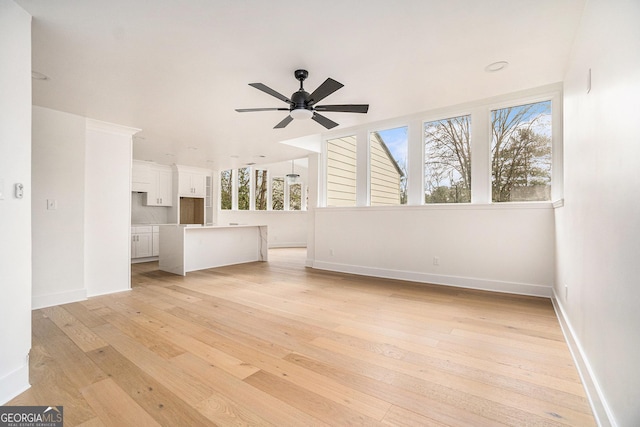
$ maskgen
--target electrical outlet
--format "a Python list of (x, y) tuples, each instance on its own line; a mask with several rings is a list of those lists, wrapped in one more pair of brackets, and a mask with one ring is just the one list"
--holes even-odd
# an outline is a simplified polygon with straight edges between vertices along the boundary
[(436, 257), (433, 258), (433, 265), (435, 266), (439, 266), (440, 264), (440, 258), (436, 256)]

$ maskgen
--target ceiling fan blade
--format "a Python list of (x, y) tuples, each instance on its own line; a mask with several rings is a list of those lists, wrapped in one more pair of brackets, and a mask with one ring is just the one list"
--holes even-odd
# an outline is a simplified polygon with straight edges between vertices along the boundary
[(276, 91), (261, 83), (250, 83), (249, 85), (255, 88), (275, 97), (281, 100), (290, 104), (293, 102), (290, 99)]
[(344, 105), (328, 105), (316, 106), (313, 108), (317, 111), (342, 112), (357, 113), (368, 113), (369, 104), (346, 104)]
[(286, 117), (273, 128), (276, 129), (277, 129), (286, 127), (293, 119), (289, 114), (287, 117)]
[(308, 104), (309, 106), (313, 105), (336, 91), (344, 86), (344, 85), (330, 78), (327, 78), (324, 83), (323, 83), (310, 95)]
[(246, 109), (235, 109), (235, 111), (240, 112), (247, 112), (266, 111), (289, 111), (289, 108), (250, 108)]
[(332, 129), (334, 127), (338, 126), (338, 123), (334, 122), (326, 117), (314, 112), (313, 116), (311, 118), (315, 121), (323, 126), (328, 129)]

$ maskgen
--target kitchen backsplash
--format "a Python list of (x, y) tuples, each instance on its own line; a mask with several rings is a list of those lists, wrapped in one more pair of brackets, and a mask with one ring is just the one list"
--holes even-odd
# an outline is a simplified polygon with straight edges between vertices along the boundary
[(164, 224), (168, 223), (168, 212), (169, 208), (165, 207), (143, 206), (143, 193), (132, 192), (131, 217), (131, 224)]

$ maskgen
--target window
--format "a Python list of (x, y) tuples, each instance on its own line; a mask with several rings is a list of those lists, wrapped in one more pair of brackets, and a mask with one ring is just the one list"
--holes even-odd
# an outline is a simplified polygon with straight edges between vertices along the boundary
[(461, 116), (428, 122), (424, 124), (424, 203), (469, 203), (471, 199), (471, 154), (470, 150), (471, 126), (471, 115)]
[(551, 168), (552, 162), (551, 123), (551, 101), (541, 102), (494, 110), (491, 112), (492, 130), (491, 158), (492, 176), (492, 201), (497, 202), (522, 201), (545, 201), (551, 199)]
[(347, 136), (347, 137), (331, 139), (327, 141), (327, 206), (356, 206), (356, 136)]
[(232, 209), (232, 170), (225, 170), (220, 173), (221, 190), (220, 193), (220, 209), (224, 210), (228, 210)]
[(301, 210), (302, 196), (301, 192), (302, 190), (302, 185), (299, 183), (289, 184), (289, 210)]
[(284, 210), (284, 177), (274, 177), (272, 180), (272, 210)]
[(250, 210), (250, 168), (247, 167), (238, 169), (238, 210)]
[(407, 186), (406, 173), (408, 141), (407, 133), (409, 127), (400, 127), (371, 133), (369, 140), (370, 182), (370, 206), (407, 204)]
[(267, 170), (255, 170), (255, 210), (267, 210)]

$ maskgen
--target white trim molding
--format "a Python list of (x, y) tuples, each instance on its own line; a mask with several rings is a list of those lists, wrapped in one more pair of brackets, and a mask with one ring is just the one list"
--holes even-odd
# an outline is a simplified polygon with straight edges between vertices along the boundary
[(551, 300), (557, 317), (566, 341), (573, 358), (595, 418), (600, 427), (617, 427), (613, 414), (607, 402), (596, 378), (586, 355), (564, 309), (560, 300), (558, 297), (554, 288)]
[[(318, 269), (374, 277), (408, 281), (425, 284), (432, 284), (479, 290), (540, 297), (551, 298), (552, 294), (552, 286), (491, 280), (476, 278), (445, 275), (439, 275), (426, 273), (396, 270), (378, 268), (318, 261), (314, 261), (312, 267)], [(307, 266), (311, 266), (309, 260), (306, 261)]]
[(86, 300), (87, 298), (87, 290), (83, 288), (75, 290), (62, 292), (43, 295), (32, 296), (32, 310), (59, 305)]
[(118, 135), (128, 136), (132, 136), (137, 133), (141, 131), (141, 129), (120, 125), (111, 123), (88, 118), (86, 118), (86, 129), (88, 130), (104, 132), (110, 133)]
[(30, 388), (29, 379), (29, 369), (28, 354), (25, 358), (26, 363), (17, 369), (11, 372), (0, 379), (0, 405), (5, 405), (7, 402)]

